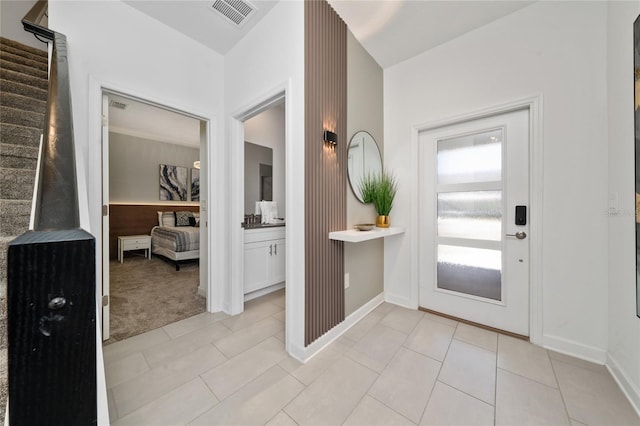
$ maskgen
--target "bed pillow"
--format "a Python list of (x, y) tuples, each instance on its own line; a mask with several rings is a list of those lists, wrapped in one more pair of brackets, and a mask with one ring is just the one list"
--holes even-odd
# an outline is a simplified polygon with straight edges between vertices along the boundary
[(178, 211), (176, 212), (175, 213), (175, 225), (176, 227), (187, 226), (192, 226), (190, 223), (190, 218), (194, 217), (192, 212), (186, 211)]
[(175, 216), (173, 212), (158, 212), (158, 214), (159, 226), (170, 227), (175, 227)]

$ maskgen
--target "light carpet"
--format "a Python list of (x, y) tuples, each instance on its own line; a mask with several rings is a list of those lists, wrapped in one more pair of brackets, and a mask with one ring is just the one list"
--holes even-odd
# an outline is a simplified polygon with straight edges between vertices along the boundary
[(201, 313), (206, 311), (205, 299), (197, 294), (199, 279), (199, 267), (197, 263), (192, 263), (181, 265), (180, 271), (176, 271), (174, 266), (155, 256), (150, 260), (141, 256), (127, 256), (122, 264), (116, 261), (110, 262), (110, 337), (104, 344), (108, 344), (134, 336)]

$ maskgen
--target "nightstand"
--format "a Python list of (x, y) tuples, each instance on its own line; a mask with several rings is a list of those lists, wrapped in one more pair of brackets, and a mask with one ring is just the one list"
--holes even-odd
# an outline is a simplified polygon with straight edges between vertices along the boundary
[(128, 236), (118, 236), (118, 260), (123, 264), (124, 251), (145, 249), (145, 256), (151, 259), (151, 236), (147, 235), (130, 235)]

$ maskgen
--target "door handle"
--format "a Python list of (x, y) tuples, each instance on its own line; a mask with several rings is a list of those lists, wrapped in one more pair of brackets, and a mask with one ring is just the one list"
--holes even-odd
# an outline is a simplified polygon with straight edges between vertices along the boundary
[(528, 236), (527, 235), (524, 231), (521, 231), (514, 234), (506, 234), (507, 237), (514, 237), (520, 240), (524, 239)]

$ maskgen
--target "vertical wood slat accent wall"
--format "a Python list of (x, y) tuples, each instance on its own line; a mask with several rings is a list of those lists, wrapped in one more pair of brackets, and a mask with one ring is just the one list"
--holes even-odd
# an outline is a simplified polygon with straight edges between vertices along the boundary
[[(328, 232), (346, 229), (346, 178), (348, 138), (346, 134), (347, 106), (347, 26), (326, 1), (308, 0), (305, 4), (305, 224), (305, 346), (309, 344), (344, 320), (344, 242), (329, 240)], [(334, 131), (338, 136), (338, 143), (335, 147), (328, 144), (323, 144), (323, 130)]]

